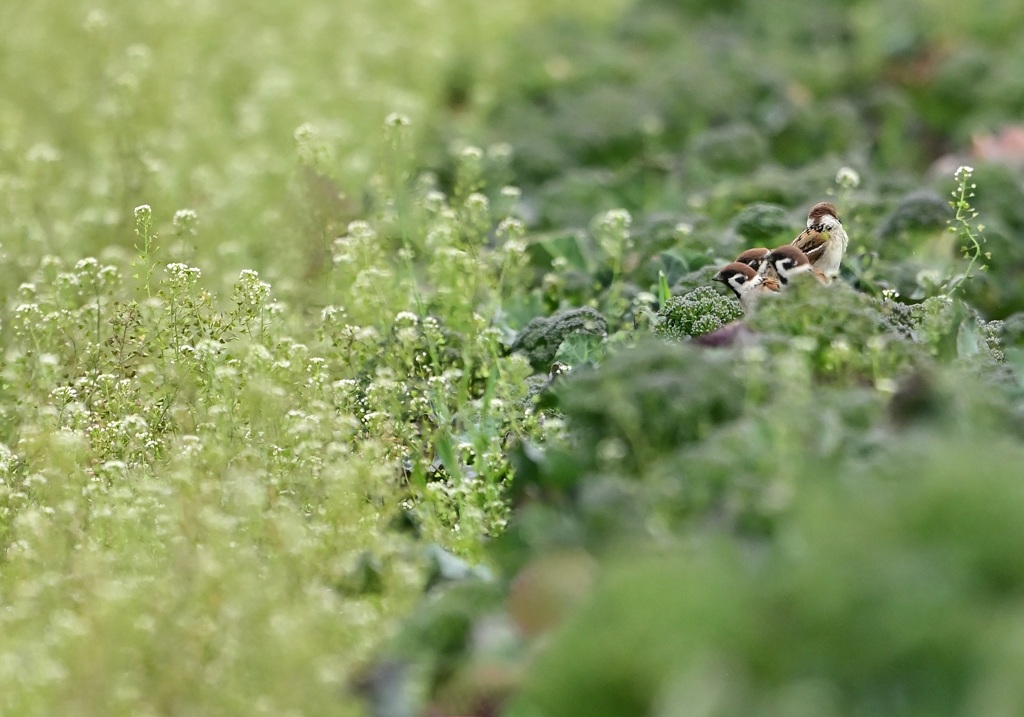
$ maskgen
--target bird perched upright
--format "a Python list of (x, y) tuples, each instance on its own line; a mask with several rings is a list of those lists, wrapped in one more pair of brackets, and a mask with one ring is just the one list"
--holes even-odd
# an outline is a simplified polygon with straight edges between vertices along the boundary
[(785, 287), (795, 278), (801, 275), (806, 274), (813, 277), (822, 284), (829, 284), (831, 279), (822, 272), (813, 267), (805, 253), (791, 243), (776, 248), (769, 253), (767, 262), (771, 265), (781, 285)]
[(744, 251), (736, 257), (735, 261), (741, 263), (746, 264), (755, 270), (758, 274), (771, 276), (772, 268), (768, 260), (770, 254), (770, 250), (764, 247), (755, 247)]
[(778, 282), (773, 278), (760, 275), (750, 266), (741, 262), (732, 262), (721, 269), (712, 279), (723, 283), (731, 289), (738, 299), (745, 312), (751, 312), (761, 297), (767, 294), (777, 293), (780, 289)]
[(848, 237), (838, 216), (835, 206), (828, 202), (820, 202), (812, 207), (808, 215), (807, 228), (790, 243), (805, 254), (811, 265), (830, 278), (838, 275), (840, 265), (848, 245)]

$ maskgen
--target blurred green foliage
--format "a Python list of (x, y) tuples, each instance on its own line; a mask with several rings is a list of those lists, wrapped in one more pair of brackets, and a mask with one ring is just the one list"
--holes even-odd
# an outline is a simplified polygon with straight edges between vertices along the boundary
[(772, 240), (784, 241), (792, 231), (792, 223), (785, 208), (775, 204), (757, 202), (743, 207), (737, 214), (734, 220), (735, 231), (747, 242), (753, 245), (761, 243), (768, 243), (772, 248), (778, 243)]
[(812, 461), (791, 466), (793, 515), (772, 542), (750, 545), (713, 533), (688, 549), (667, 551), (629, 549), (613, 557), (599, 589), (532, 669), (528, 688), (507, 713), (519, 715), (722, 714), (863, 714), (876, 711), (912, 715), (947, 715), (1019, 711), (1023, 697), (1016, 677), (1023, 576), (1017, 556), (1022, 547), (1016, 526), (1024, 506), (1021, 480), (1011, 469), (1024, 458), (1020, 444), (993, 437), (967, 441), (952, 435), (905, 435), (881, 461), (870, 461), (837, 481)]
[[(1024, 434), (1024, 128), (1024, 6), (1014, 1), (618, 0), (498, 3), (303, 0), (289, 5), (188, 0), (142, 5), (14, 0), (1, 5), (0, 131), (0, 712), (7, 714), (574, 714), (1018, 714), (1022, 442)], [(743, 319), (744, 340), (709, 348), (691, 338), (740, 317), (735, 301), (709, 277), (744, 247), (790, 241), (818, 200), (835, 202), (852, 240), (841, 278), (830, 286), (798, 285)], [(947, 229), (956, 166), (974, 165), (970, 188), (988, 269), (963, 284), (965, 233)]]

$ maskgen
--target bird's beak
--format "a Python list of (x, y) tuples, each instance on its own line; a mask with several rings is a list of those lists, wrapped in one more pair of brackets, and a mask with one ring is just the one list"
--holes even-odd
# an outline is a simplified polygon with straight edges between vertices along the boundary
[(719, 273), (717, 273), (712, 277), (712, 281), (720, 282), (724, 282), (726, 280), (725, 279), (721, 273), (720, 271)]

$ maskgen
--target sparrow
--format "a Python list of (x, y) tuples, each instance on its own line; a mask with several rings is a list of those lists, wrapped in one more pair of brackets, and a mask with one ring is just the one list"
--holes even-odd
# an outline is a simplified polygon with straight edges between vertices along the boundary
[(733, 262), (723, 267), (712, 279), (725, 283), (735, 294), (745, 312), (751, 312), (761, 297), (767, 294), (776, 293), (780, 291), (779, 283), (773, 278), (760, 275), (749, 265), (739, 262)]
[(768, 262), (777, 276), (780, 284), (785, 287), (795, 278), (804, 274), (812, 276), (819, 282), (823, 284), (829, 284), (831, 279), (813, 266), (806, 254), (794, 245), (790, 244), (778, 247), (770, 252), (768, 256)]
[(837, 215), (837, 211), (833, 203), (821, 202), (812, 207), (808, 215), (807, 228), (790, 243), (805, 253), (811, 264), (829, 278), (838, 275), (841, 262), (848, 245), (848, 237)]
[(740, 255), (736, 257), (735, 261), (741, 263), (746, 264), (752, 268), (759, 274), (763, 276), (775, 276), (771, 273), (773, 269), (768, 261), (770, 250), (764, 247), (757, 247), (743, 251)]

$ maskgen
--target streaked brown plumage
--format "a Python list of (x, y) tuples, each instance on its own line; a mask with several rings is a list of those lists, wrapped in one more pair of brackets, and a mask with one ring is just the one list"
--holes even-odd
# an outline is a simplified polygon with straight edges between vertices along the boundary
[(736, 257), (735, 261), (746, 264), (755, 270), (758, 274), (765, 275), (771, 275), (772, 268), (768, 260), (770, 249), (763, 247), (755, 247), (744, 251)]
[(768, 260), (776, 274), (780, 283), (784, 286), (798, 276), (804, 274), (812, 276), (822, 284), (829, 284), (831, 279), (822, 272), (813, 267), (806, 254), (793, 244), (779, 246), (769, 254)]
[(734, 292), (745, 312), (752, 311), (762, 296), (780, 291), (779, 283), (773, 278), (760, 275), (750, 266), (741, 262), (733, 262), (720, 269), (713, 279), (725, 284)]
[(812, 207), (808, 215), (807, 228), (790, 243), (803, 252), (811, 264), (829, 278), (838, 275), (840, 265), (848, 245), (848, 237), (838, 217), (836, 207), (828, 202), (820, 202)]

